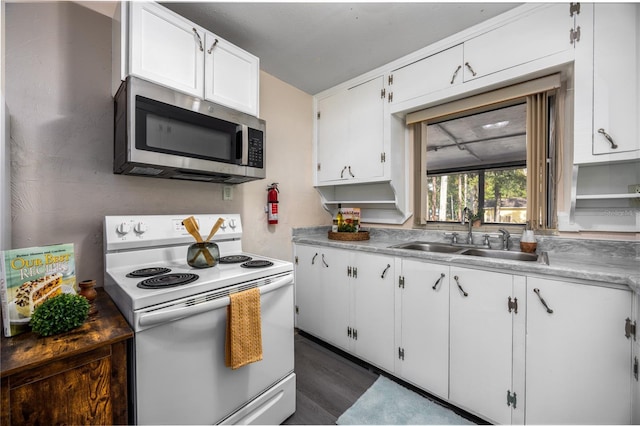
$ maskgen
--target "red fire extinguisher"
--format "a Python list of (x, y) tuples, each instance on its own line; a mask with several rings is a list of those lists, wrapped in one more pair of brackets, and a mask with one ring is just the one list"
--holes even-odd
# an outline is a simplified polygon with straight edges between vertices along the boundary
[(279, 191), (277, 187), (278, 183), (273, 183), (267, 188), (268, 194), (268, 224), (278, 224), (278, 193)]

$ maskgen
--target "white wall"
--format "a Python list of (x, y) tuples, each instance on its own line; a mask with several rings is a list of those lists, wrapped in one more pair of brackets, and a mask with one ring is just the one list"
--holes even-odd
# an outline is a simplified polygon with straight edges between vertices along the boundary
[[(330, 217), (321, 208), (319, 199), (311, 185), (312, 97), (266, 74), (261, 74), (261, 113), (267, 124), (267, 179), (234, 187), (233, 201), (222, 201), (222, 186), (217, 184), (114, 175), (112, 171), (113, 141), (113, 107), (111, 94), (111, 19), (72, 2), (48, 2), (44, 3), (7, 3), (6, 8), (6, 100), (11, 116), (12, 192), (12, 248), (68, 242), (75, 244), (78, 280), (95, 279), (101, 284), (103, 275), (103, 257), (102, 224), (104, 215), (126, 214), (241, 213), (245, 229), (244, 250), (284, 259), (291, 259), (290, 227), (330, 223)], [(281, 225), (267, 226), (263, 207), (266, 202), (266, 184), (274, 181), (280, 182), (281, 192), (280, 201)]]

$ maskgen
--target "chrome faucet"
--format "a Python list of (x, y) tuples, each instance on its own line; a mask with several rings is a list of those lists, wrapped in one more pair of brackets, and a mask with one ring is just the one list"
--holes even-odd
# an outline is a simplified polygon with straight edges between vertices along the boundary
[(473, 244), (473, 236), (472, 232), (473, 220), (472, 222), (473, 212), (467, 207), (466, 206), (463, 210), (462, 219), (461, 224), (464, 225), (465, 223), (465, 219), (468, 226), (468, 244)]
[(510, 234), (506, 229), (502, 228), (501, 227), (498, 231), (502, 233), (502, 250), (509, 250), (509, 246)]

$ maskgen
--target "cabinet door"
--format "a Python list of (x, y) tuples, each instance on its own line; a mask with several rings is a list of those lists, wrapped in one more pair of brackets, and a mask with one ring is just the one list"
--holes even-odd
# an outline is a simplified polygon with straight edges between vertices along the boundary
[(350, 180), (365, 181), (380, 178), (384, 175), (384, 164), (382, 160), (384, 149), (383, 125), (384, 121), (384, 100), (382, 96), (383, 76), (374, 79), (340, 92), (318, 101), (317, 138), (317, 176), (318, 184)]
[(318, 247), (299, 245), (295, 245), (295, 252), (296, 259), (295, 266), (295, 283), (296, 317), (297, 327), (302, 330), (318, 337), (322, 337), (323, 312), (323, 308), (319, 302), (321, 300), (323, 288), (321, 278), (322, 267), (321, 260), (321, 251)]
[(511, 424), (511, 409), (506, 402), (507, 391), (512, 391), (512, 315), (507, 308), (508, 298), (512, 295), (513, 277), (507, 274), (455, 267), (451, 267), (450, 294), (450, 400), (456, 405), (501, 424)]
[(348, 167), (347, 174), (350, 179), (366, 180), (380, 178), (385, 174), (381, 155), (384, 151), (384, 136), (383, 132), (384, 116), (384, 104), (385, 100), (381, 95), (384, 88), (383, 76), (381, 76), (372, 80), (349, 89), (349, 137), (346, 148), (348, 152)]
[(468, 81), (570, 49), (569, 33), (573, 26), (573, 17), (569, 16), (569, 4), (553, 4), (534, 11), (529, 15), (464, 42), (464, 81)]
[(205, 42), (205, 64), (204, 79), (205, 99), (245, 112), (258, 117), (259, 67), (259, 59), (253, 55), (228, 42), (217, 35), (206, 33)]
[(403, 258), (401, 275), (404, 283), (397, 291), (401, 301), (400, 321), (402, 358), (398, 363), (398, 373), (404, 379), (444, 399), (448, 398), (449, 390), (449, 266), (432, 264)]
[[(593, 67), (593, 155), (610, 154), (618, 156), (622, 159), (637, 158), (637, 154), (640, 149), (640, 121), (638, 117), (640, 113), (640, 5), (636, 3), (622, 4), (599, 4), (594, 4)], [(614, 150), (605, 133), (609, 135), (617, 146)], [(633, 157), (628, 156), (630, 151), (634, 151)]]
[[(349, 92), (345, 90), (317, 101), (317, 131), (316, 146), (317, 168), (316, 176), (318, 183), (337, 181), (341, 179), (341, 171), (345, 170), (348, 162), (346, 148), (348, 144), (348, 131), (349, 109), (348, 98)], [(342, 172), (342, 178), (345, 178), (344, 172)]]
[[(631, 420), (631, 349), (632, 341), (626, 338), (624, 330), (625, 320), (631, 313), (632, 296), (629, 291), (529, 277), (527, 281), (526, 394), (526, 424), (629, 424)], [(551, 312), (543, 305), (542, 300), (546, 303)]]
[(392, 94), (392, 102), (397, 103), (416, 97), (435, 92), (439, 90), (461, 84), (463, 80), (463, 73), (462, 69), (463, 61), (463, 46), (461, 44), (418, 61), (392, 72), (392, 84), (388, 87)]
[(354, 253), (354, 259), (352, 263), (357, 269), (357, 276), (351, 278), (352, 296), (351, 308), (352, 312), (352, 323), (357, 331), (357, 338), (353, 340), (356, 355), (367, 361), (388, 371), (393, 371), (394, 357), (394, 258), (388, 256)]
[(161, 6), (154, 3), (138, 2), (130, 2), (130, 9), (130, 73), (140, 77), (195, 96), (202, 96), (203, 92), (204, 31), (178, 15)]
[(330, 248), (323, 248), (320, 257), (321, 271), (320, 278), (322, 285), (322, 296), (314, 303), (319, 303), (323, 312), (322, 334), (322, 338), (333, 345), (345, 350), (349, 350), (350, 344), (350, 338), (348, 334), (350, 308), (348, 267), (351, 259), (349, 251)]

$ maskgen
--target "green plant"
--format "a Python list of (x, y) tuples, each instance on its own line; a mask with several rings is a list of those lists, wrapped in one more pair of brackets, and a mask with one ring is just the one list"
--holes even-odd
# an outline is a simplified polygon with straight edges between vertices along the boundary
[(82, 325), (87, 318), (89, 310), (89, 302), (85, 297), (74, 294), (64, 294), (64, 293), (47, 300), (36, 308), (31, 317), (30, 324), (34, 332), (44, 336), (49, 336), (55, 334), (62, 333)]

